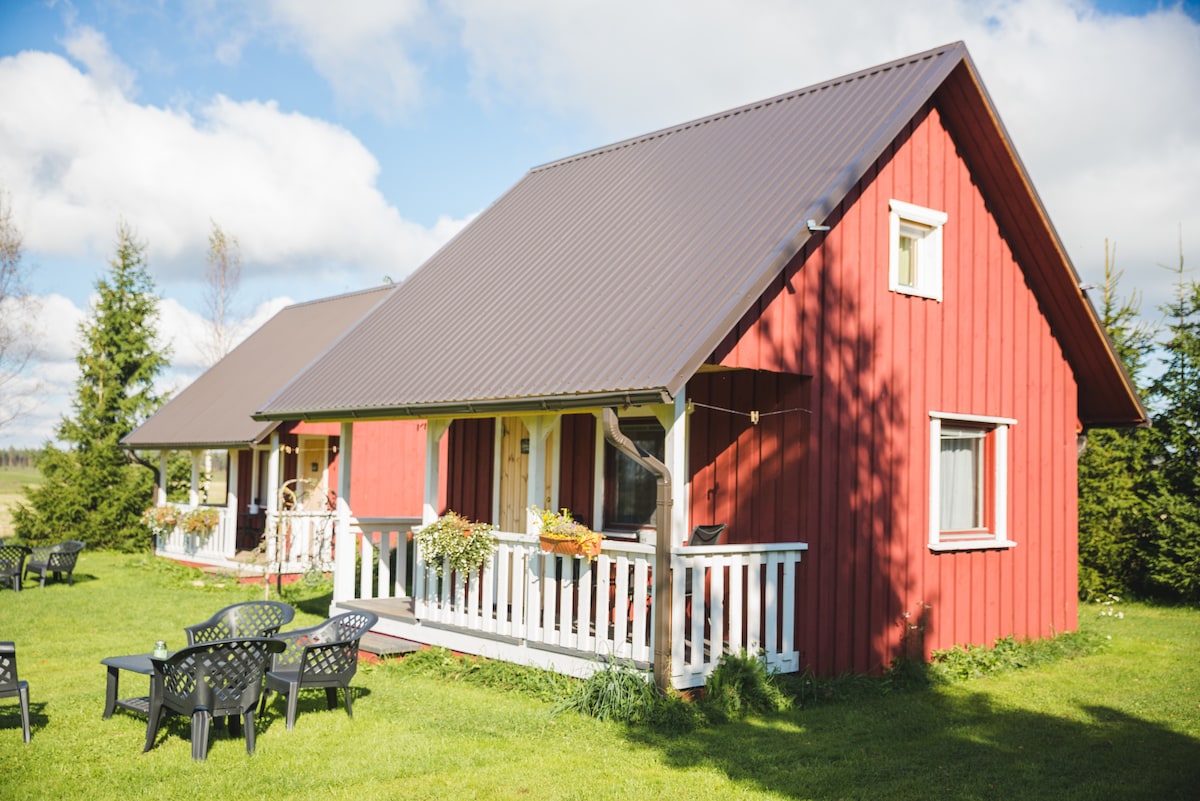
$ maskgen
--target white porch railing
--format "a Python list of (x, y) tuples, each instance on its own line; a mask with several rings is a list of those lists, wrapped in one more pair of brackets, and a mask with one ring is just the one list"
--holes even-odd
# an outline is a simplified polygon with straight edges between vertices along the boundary
[(333, 570), (333, 537), (335, 529), (335, 514), (330, 511), (285, 511), (287, 512), (267, 512), (264, 532), (265, 558), (264, 564), (270, 572), (297, 573), (312, 570), (327, 572)]
[(424, 622), (464, 628), (484, 634), (517, 639), (527, 646), (557, 648), (593, 656), (649, 663), (652, 651), (650, 618), (652, 587), (653, 546), (605, 541), (601, 554), (593, 561), (543, 552), (536, 536), (501, 533), (492, 561), (481, 570), (462, 577), (445, 567), (441, 578), (425, 563), (418, 547), (414, 580), (414, 613)]
[(795, 617), (797, 597), (797, 567), (808, 544), (793, 543), (677, 547), (672, 555), (674, 607), (672, 613), (672, 680), (677, 688), (702, 686), (724, 651), (762, 653), (769, 668), (782, 673), (800, 671), (799, 655), (795, 639)]
[[(219, 522), (212, 532), (205, 536), (188, 533), (178, 526), (156, 538), (155, 553), (159, 555), (181, 560), (194, 561), (207, 564), (223, 564), (235, 555), (236, 531), (236, 517), (229, 514), (227, 509), (219, 507), (208, 507), (219, 511)], [(190, 507), (176, 504), (175, 507), (180, 515), (186, 514)]]
[[(249, 564), (237, 561), (236, 515), (222, 507), (211, 507), (219, 512), (219, 523), (208, 536), (187, 533), (179, 526), (156, 538), (155, 553), (161, 556), (224, 568), (267, 570), (271, 572), (296, 573), (312, 569), (327, 571), (333, 568), (333, 551), (334, 515), (329, 512), (291, 511), (266, 515), (264, 557)], [(187, 505), (178, 505), (180, 516), (188, 510)]]
[[(605, 539), (601, 554), (593, 561), (542, 552), (535, 536), (498, 532), (499, 545), (484, 569), (462, 576), (445, 567), (440, 578), (408, 538), (408, 529), (399, 520), (357, 520), (360, 535), (346, 539), (359, 544), (355, 553), (338, 549), (340, 573), (343, 559), (357, 558), (357, 581), (335, 582), (334, 608), (341, 602), (411, 597), (413, 620), (384, 617), (376, 628), (383, 633), (481, 655), (545, 667), (580, 676), (587, 676), (607, 660), (624, 660), (647, 669), (653, 660), (654, 546)], [(763, 653), (770, 667), (783, 673), (800, 669), (795, 640), (796, 570), (806, 543), (683, 547), (673, 552), (672, 681), (677, 688), (702, 686), (724, 651)], [(408, 579), (410, 547), (413, 570)]]
[[(421, 518), (351, 518), (355, 529), (353, 538), (358, 550), (346, 552), (346, 556), (350, 559), (360, 556), (358, 564), (359, 573), (354, 598), (377, 599), (404, 598), (409, 596), (409, 553), (412, 546), (409, 538), (412, 528), (421, 524)], [(341, 593), (341, 584), (335, 580), (335, 594)]]

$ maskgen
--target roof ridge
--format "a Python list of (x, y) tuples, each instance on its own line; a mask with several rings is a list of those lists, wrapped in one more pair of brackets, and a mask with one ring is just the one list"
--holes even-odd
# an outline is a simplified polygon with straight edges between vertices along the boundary
[(397, 283), (379, 285), (362, 289), (348, 291), (340, 294), (315, 298), (309, 300), (296, 302), (285, 306), (282, 310), (290, 309), (324, 303), (360, 295), (376, 292), (381, 292), (395, 288), (399, 284)]
[(797, 99), (842, 85), (946, 55), (955, 50), (965, 54), (965, 45), (961, 40), (947, 44), (804, 87), (698, 118), (631, 137), (536, 166), (529, 170), (530, 175), (583, 160), (596, 157), (706, 125)]

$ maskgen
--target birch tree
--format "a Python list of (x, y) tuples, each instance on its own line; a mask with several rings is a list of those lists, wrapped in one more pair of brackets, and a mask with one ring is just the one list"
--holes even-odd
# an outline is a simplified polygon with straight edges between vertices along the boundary
[(214, 364), (226, 355), (232, 349), (236, 333), (232, 320), (233, 299), (240, 284), (242, 264), (238, 239), (226, 233), (215, 221), (211, 221), (212, 229), (209, 239), (209, 247), (206, 271), (206, 287), (205, 298), (209, 338), (202, 348), (208, 364)]
[(28, 369), (35, 350), (35, 340), (32, 325), (37, 309), (35, 301), (26, 289), (23, 259), (23, 236), (14, 219), (11, 202), (6, 192), (0, 189), (0, 430), (33, 407), (41, 385), (28, 377)]

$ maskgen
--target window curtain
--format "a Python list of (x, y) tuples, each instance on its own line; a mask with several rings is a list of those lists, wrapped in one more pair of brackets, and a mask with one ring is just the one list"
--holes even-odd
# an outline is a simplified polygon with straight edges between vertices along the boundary
[(981, 468), (984, 432), (948, 429), (943, 429), (941, 437), (940, 468), (940, 530), (945, 531), (961, 531), (979, 528), (982, 524), (980, 513), (980, 494)]

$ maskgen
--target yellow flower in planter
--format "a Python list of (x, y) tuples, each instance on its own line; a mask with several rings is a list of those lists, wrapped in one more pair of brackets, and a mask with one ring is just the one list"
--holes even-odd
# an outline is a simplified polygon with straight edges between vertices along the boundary
[(541, 520), (540, 540), (542, 549), (547, 552), (587, 556), (590, 560), (600, 553), (603, 535), (590, 529), (582, 523), (574, 519), (569, 511), (564, 508), (558, 512), (531, 507), (531, 512)]

